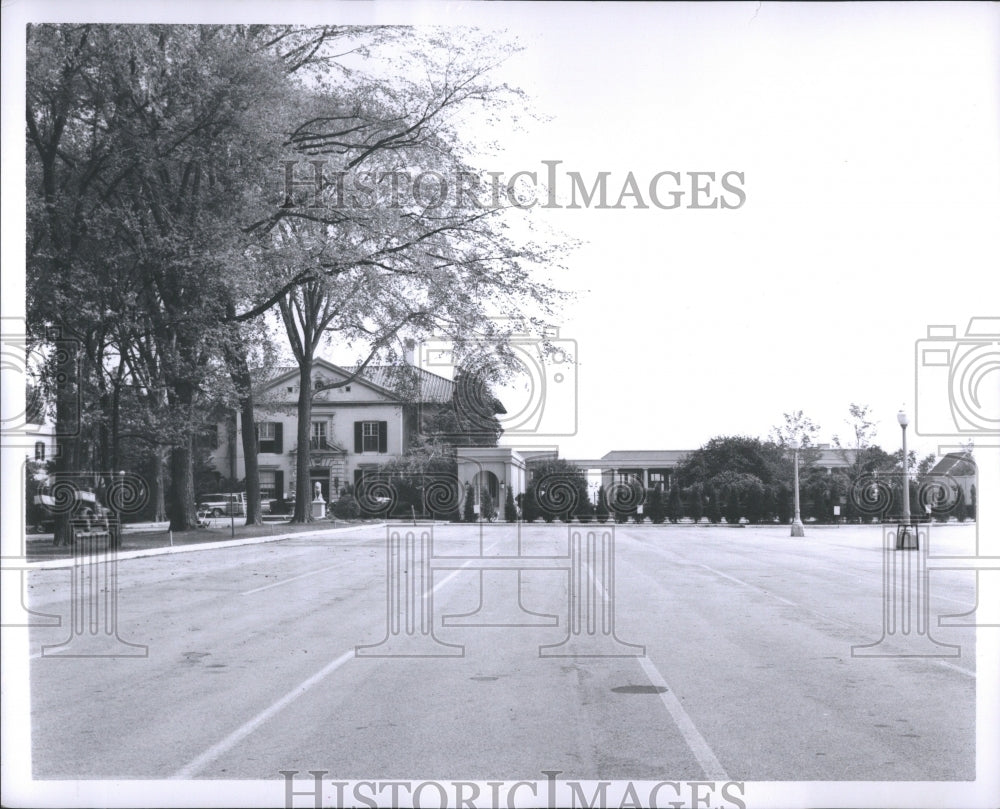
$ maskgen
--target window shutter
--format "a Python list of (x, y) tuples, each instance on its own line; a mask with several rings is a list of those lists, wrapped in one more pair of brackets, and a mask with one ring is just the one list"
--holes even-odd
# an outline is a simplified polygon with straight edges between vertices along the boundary
[(274, 436), (272, 452), (277, 453), (283, 452), (283, 423), (277, 421), (274, 426)]
[(380, 421), (378, 424), (378, 453), (387, 453), (387, 421)]
[(354, 424), (355, 453), (359, 454), (363, 452), (363, 423), (357, 420)]
[(277, 470), (274, 472), (275, 484), (275, 498), (281, 500), (284, 498), (284, 475), (283, 470)]

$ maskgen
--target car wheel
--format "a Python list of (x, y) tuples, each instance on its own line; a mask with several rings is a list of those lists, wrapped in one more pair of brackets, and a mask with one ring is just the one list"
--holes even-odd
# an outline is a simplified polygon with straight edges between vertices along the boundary
[(217, 508), (213, 509), (212, 508), (211, 515), (214, 517), (221, 517), (223, 513), (221, 509)]

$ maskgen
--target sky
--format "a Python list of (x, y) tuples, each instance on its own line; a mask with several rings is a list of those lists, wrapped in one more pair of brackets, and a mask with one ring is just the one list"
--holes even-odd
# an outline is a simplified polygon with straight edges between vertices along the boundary
[[(556, 323), (570, 362), (535, 369), (547, 382), (519, 380), (500, 393), (510, 412), (504, 443), (514, 446), (558, 446), (563, 457), (594, 458), (614, 449), (693, 449), (716, 435), (766, 435), (786, 412), (800, 410), (820, 426), (819, 441), (846, 435), (849, 404), (868, 404), (879, 424), (878, 441), (889, 450), (899, 446), (898, 408), (920, 414), (947, 407), (948, 385), (918, 362), (918, 345), (930, 325), (952, 325), (961, 338), (971, 317), (997, 315), (996, 246), (1000, 209), (999, 8), (994, 4), (720, 4), (293, 3), (199, 4), (192, 8), (151, 4), (130, 11), (132, 21), (210, 22), (244, 20), (437, 23), (478, 26), (519, 42), (523, 49), (497, 69), (497, 78), (525, 90), (538, 119), (514, 131), (481, 130), (473, 117), (461, 132), (472, 143), (496, 138), (502, 151), (483, 157), (483, 170), (545, 172), (543, 161), (557, 161), (558, 197), (565, 204), (573, 171), (589, 185), (604, 171), (612, 201), (631, 172), (643, 194), (660, 171), (678, 172), (688, 190), (677, 209), (635, 208), (630, 196), (622, 209), (532, 209), (530, 216), (577, 245), (552, 281), (577, 294)], [(719, 195), (721, 175), (736, 171), (745, 200), (736, 208), (689, 209), (691, 172), (715, 172), (709, 198)], [(1000, 414), (1000, 368), (995, 361), (979, 379), (980, 407)], [(909, 445), (924, 454), (945, 445), (918, 418)], [(4, 232), (17, 232), (18, 209), (5, 198)], [(122, 11), (98, 4), (82, 13), (103, 21)], [(4, 105), (5, 127), (20, 128), (17, 104)], [(5, 285), (19, 259), (5, 247)], [(47, 9), (58, 19), (58, 4), (32, 3), (27, 8)]]
[[(900, 445), (896, 411), (905, 406), (912, 418), (922, 396), (947, 398), (947, 390), (917, 390), (917, 344), (931, 324), (952, 324), (963, 336), (970, 317), (996, 314), (1000, 288), (995, 276), (1000, 179), (996, 7), (955, 7), (713, 5), (698, 8), (639, 5), (533, 9), (508, 27), (526, 47), (505, 69), (550, 119), (511, 139), (506, 166), (544, 171), (542, 160), (562, 160), (559, 168), (589, 178), (608, 170), (610, 188), (619, 189), (630, 170), (642, 186), (659, 171), (743, 173), (746, 202), (737, 209), (641, 209), (611, 210), (535, 210), (535, 214), (584, 244), (567, 261), (566, 287), (580, 291), (559, 332), (577, 348), (576, 434), (555, 438), (566, 457), (595, 457), (613, 449), (686, 449), (723, 434), (765, 435), (788, 411), (801, 410), (821, 426), (820, 441), (851, 433), (845, 421), (850, 403), (868, 404), (879, 422), (878, 440), (892, 450)], [(1000, 367), (980, 379), (981, 405), (999, 413)], [(934, 453), (939, 442), (910, 433), (910, 446)]]

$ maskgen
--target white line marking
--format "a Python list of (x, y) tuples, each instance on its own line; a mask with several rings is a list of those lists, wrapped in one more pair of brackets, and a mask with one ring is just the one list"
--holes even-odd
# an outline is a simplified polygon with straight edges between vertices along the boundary
[(933, 662), (941, 666), (961, 673), (976, 680), (976, 673), (963, 667), (957, 665), (944, 660), (934, 659)]
[(173, 780), (186, 780), (191, 778), (211, 762), (227, 752), (288, 705), (345, 663), (355, 657), (353, 648), (340, 656), (313, 675), (219, 742), (211, 747), (169, 778)]
[[(351, 659), (355, 658), (355, 648), (352, 647), (322, 669), (297, 686), (236, 730), (200, 755), (170, 777), (171, 780), (188, 780), (210, 763), (227, 752), (295, 700)], [(463, 567), (452, 572), (434, 587), (432, 592), (436, 592), (449, 582), (474, 560), (470, 560)]]
[(242, 592), (241, 595), (248, 595), (256, 593), (289, 583), (313, 575), (325, 572), (343, 566), (342, 564), (336, 564), (320, 569), (311, 571), (277, 582), (266, 585), (247, 591)]
[(763, 588), (750, 584), (704, 564), (695, 563), (700, 567), (736, 583), (759, 592), (791, 606), (798, 607), (799, 605), (794, 602), (779, 596)]
[(667, 685), (664, 679), (649, 657), (647, 656), (638, 659), (652, 685), (666, 689), (659, 694), (661, 700), (673, 719), (689, 748), (702, 768), (707, 779), (718, 781), (729, 781), (728, 775), (710, 747), (676, 697)]

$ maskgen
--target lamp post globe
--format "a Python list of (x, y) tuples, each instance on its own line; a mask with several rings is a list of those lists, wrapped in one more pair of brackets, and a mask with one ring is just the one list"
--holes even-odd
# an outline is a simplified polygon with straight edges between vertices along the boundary
[(799, 465), (798, 454), (800, 443), (797, 439), (790, 439), (789, 446), (793, 449), (794, 457), (794, 485), (793, 489), (794, 497), (794, 517), (792, 522), (790, 535), (793, 537), (804, 537), (804, 527), (801, 519), (800, 512), (799, 475)]

